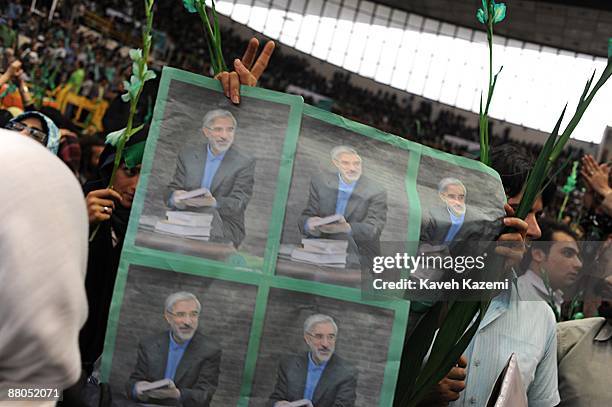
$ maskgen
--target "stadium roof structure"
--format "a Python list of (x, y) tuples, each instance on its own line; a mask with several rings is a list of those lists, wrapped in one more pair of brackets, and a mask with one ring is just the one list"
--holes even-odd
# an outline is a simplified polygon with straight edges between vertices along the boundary
[[(498, 0), (506, 3), (512, 24), (500, 24), (496, 29), (497, 33), (510, 38), (603, 57), (607, 56), (606, 38), (612, 36), (612, 1), (608, 0)], [(481, 0), (371, 0), (376, 3), (449, 23), (480, 30), (482, 28), (474, 18), (474, 10), (481, 5)]]

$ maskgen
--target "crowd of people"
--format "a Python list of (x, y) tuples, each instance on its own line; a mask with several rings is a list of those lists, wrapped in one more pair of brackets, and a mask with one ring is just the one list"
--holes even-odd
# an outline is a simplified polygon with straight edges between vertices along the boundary
[[(22, 0), (14, 0), (0, 7), (0, 73), (0, 127), (32, 138), (62, 160), (85, 192), (75, 200), (74, 185), (58, 167), (38, 180), (41, 185), (7, 184), (8, 191), (41, 188), (31, 194), (40, 194), (46, 185), (43, 180), (57, 173), (69, 195), (64, 205), (87, 214), (90, 232), (97, 230), (90, 242), (86, 278), (72, 267), (57, 266), (75, 279), (82, 278), (86, 287), (89, 315), (80, 333), (81, 361), (51, 354), (50, 362), (62, 364), (63, 386), (74, 385), (65, 392), (65, 404), (84, 403), (83, 391), (92, 387), (90, 376), (102, 351), (114, 284), (133, 199), (139, 178), (142, 153), (148, 130), (147, 125), (130, 139), (125, 148), (133, 150), (131, 161), (123, 161), (118, 169), (113, 189), (107, 189), (117, 149), (103, 142), (105, 134), (124, 127), (129, 112), (120, 97), (131, 65), (124, 45), (80, 25), (82, 8), (77, 2), (65, 1), (52, 22), (30, 12)], [(504, 233), (500, 240), (533, 241), (528, 249), (521, 248), (521, 275), (517, 281), (520, 291), (542, 300), (537, 307), (528, 301), (516, 306), (507, 298), (500, 299), (498, 309), (505, 309), (487, 321), (491, 327), (426, 398), (428, 405), (447, 405), (457, 399), (462, 403), (483, 399), (491, 385), (469, 385), (465, 376), (482, 363), (477, 376), (484, 384), (494, 379), (502, 361), (484, 361), (484, 355), (496, 347), (512, 349), (513, 343), (498, 342), (500, 337), (522, 335), (517, 342), (529, 343), (532, 353), (531, 382), (527, 382), (529, 405), (584, 405), (581, 400), (611, 402), (606, 387), (605, 368), (589, 365), (596, 352), (609, 364), (612, 326), (612, 195), (610, 165), (580, 151), (567, 149), (560, 162), (580, 161), (577, 189), (562, 190), (572, 165), (564, 167), (536, 203), (526, 220), (515, 219), (513, 208), (521, 199), (522, 189), (540, 146), (510, 144), (508, 130), (496, 138), (498, 146), (493, 148), (492, 167), (500, 173), (508, 200), (506, 226), (513, 226), (518, 233)], [(444, 143), (443, 136), (448, 134), (472, 141), (478, 140), (478, 129), (467, 125), (464, 116), (447, 107), (434, 116), (432, 102), (422, 102), (415, 106), (409, 94), (401, 100), (394, 94), (381, 91), (375, 92), (352, 85), (350, 74), (339, 70), (330, 80), (317, 73), (306, 58), (276, 52), (263, 77), (243, 82), (282, 91), (293, 85), (334, 99), (333, 112), (418, 142), (461, 155), (468, 152)], [(159, 2), (155, 26), (170, 35), (177, 47), (171, 64), (204, 75), (210, 71), (203, 38), (192, 34), (193, 27), (200, 26), (196, 16), (184, 13), (180, 6)], [(94, 100), (106, 100), (109, 104), (101, 130), (90, 125), (81, 128), (73, 123), (70, 108), (62, 112), (45, 98), (59, 87), (69, 87), (70, 91)], [(13, 246), (3, 244), (22, 235), (0, 233), (0, 273), (4, 282), (12, 280), (9, 267), (31, 267), (3, 254)], [(137, 112), (137, 123), (150, 122), (158, 82), (152, 81), (146, 87)], [(223, 30), (224, 50), (229, 56), (241, 55), (245, 41), (228, 30)], [(0, 163), (11, 162), (10, 148), (27, 157), (31, 146), (3, 133), (8, 146)], [(129, 2), (93, 2), (100, 12), (107, 6), (125, 10), (131, 7), (132, 25), (141, 20), (140, 10)], [(77, 292), (69, 292), (75, 301), (68, 306), (56, 303), (63, 310), (67, 309), (82, 326), (84, 301)], [(0, 335), (0, 355), (13, 353), (19, 338), (13, 331), (10, 336)], [(62, 241), (67, 236), (63, 231), (49, 228), (41, 243)], [(83, 226), (75, 221), (67, 234), (77, 240), (83, 233)], [(530, 311), (532, 319), (518, 323), (516, 314)], [(11, 374), (3, 372), (7, 364), (0, 361), (0, 383)], [(27, 174), (33, 168), (6, 169)], [(26, 210), (44, 213), (45, 208), (32, 207)], [(93, 383), (98, 399), (102, 388)], [(37, 165), (47, 165), (47, 157)], [(19, 209), (16, 203), (8, 212)], [(32, 198), (32, 204), (43, 202)]]

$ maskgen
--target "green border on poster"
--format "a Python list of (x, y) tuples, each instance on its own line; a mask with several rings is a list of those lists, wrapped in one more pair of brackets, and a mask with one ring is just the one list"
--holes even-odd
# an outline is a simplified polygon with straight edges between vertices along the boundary
[(276, 189), (262, 267), (255, 269), (197, 257), (136, 246), (135, 242), (161, 126), (163, 119), (171, 81), (175, 79), (222, 93), (220, 84), (215, 80), (188, 72), (166, 67), (163, 71), (153, 118), (144, 157), (141, 179), (135, 198), (120, 263), (112, 301), (101, 369), (103, 381), (107, 381), (110, 376), (120, 313), (130, 266), (143, 266), (256, 286), (258, 291), (252, 322), (239, 397), (238, 406), (244, 407), (248, 405), (258, 357), (270, 288), (276, 288), (332, 298), (349, 303), (358, 303), (393, 310), (394, 315), (383, 382), (379, 398), (379, 407), (385, 407), (392, 404), (411, 303), (403, 299), (364, 300), (360, 289), (275, 275), (276, 258), (278, 252), (300, 130), (302, 114), (407, 151), (409, 155), (404, 182), (409, 205), (407, 238), (418, 242), (421, 218), (421, 208), (417, 187), (418, 172), (422, 156), (429, 156), (462, 167), (483, 172), (500, 179), (496, 172), (476, 161), (438, 151), (302, 103), (301, 97), (255, 88), (245, 87), (241, 89), (243, 97), (251, 97), (290, 106), (289, 120), (282, 150)]
[(304, 115), (308, 116), (362, 135), (393, 145), (402, 149), (420, 153), (454, 165), (486, 173), (501, 181), (498, 173), (490, 167), (483, 164), (478, 161), (468, 158), (454, 155), (437, 150), (377, 129), (361, 123), (356, 122), (322, 109), (306, 104), (304, 108)]
[[(251, 98), (286, 105), (290, 108), (287, 128), (284, 139), (277, 179), (277, 185), (272, 207), (274, 216), (271, 216), (262, 267), (265, 272), (271, 273), (282, 230), (282, 221), (284, 217), (285, 205), (290, 184), (293, 162), (301, 121), (303, 105), (303, 97), (252, 87), (243, 87), (241, 89), (242, 99)], [(164, 117), (166, 104), (171, 81), (175, 80), (218, 92), (224, 95), (219, 81), (189, 72), (169, 67), (164, 67), (158, 93), (158, 97), (144, 155), (140, 181), (136, 194), (124, 243), (125, 248), (137, 247), (135, 242), (146, 195), (153, 162), (160, 134), (160, 127)], [(219, 264), (223, 264), (233, 269), (233, 265), (209, 259), (199, 258), (202, 262), (212, 267)]]
[[(117, 326), (130, 264), (142, 264), (152, 267), (169, 269), (176, 271), (179, 267), (187, 273), (242, 282), (252, 280), (259, 282), (258, 277), (263, 271), (271, 274), (279, 244), (286, 201), (290, 182), (294, 156), (301, 122), (303, 103), (302, 97), (251, 87), (241, 87), (242, 98), (254, 98), (290, 106), (288, 123), (281, 155), (276, 191), (272, 208), (282, 214), (278, 217), (271, 217), (263, 262), (263, 270), (242, 270), (248, 272), (241, 274), (239, 266), (207, 259), (139, 247), (134, 245), (139, 225), (160, 131), (160, 127), (163, 120), (171, 81), (175, 80), (188, 83), (223, 93), (219, 81), (174, 68), (164, 67), (158, 91), (158, 96), (144, 154), (141, 176), (134, 201), (122, 252), (110, 309), (101, 368), (102, 379), (106, 381), (110, 376)], [(186, 264), (196, 268), (185, 269), (180, 266)], [(201, 269), (207, 269), (203, 274), (192, 272)]]

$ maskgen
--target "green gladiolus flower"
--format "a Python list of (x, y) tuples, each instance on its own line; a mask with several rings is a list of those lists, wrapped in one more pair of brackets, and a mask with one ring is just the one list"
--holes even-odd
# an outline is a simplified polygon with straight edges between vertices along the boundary
[(195, 2), (198, 0), (183, 0), (183, 4), (186, 10), (191, 13), (196, 13), (197, 11), (196, 7), (195, 6)]
[(484, 10), (480, 8), (477, 10), (477, 14), (476, 16), (479, 22), (483, 24), (486, 24), (487, 19), (486, 14), (487, 16), (487, 12)]
[(131, 88), (130, 82), (124, 80), (123, 82), (123, 86), (124, 90), (126, 93), (121, 95), (121, 97), (124, 102), (129, 102), (131, 99), (130, 86)]
[(494, 24), (503, 21), (506, 15), (506, 5), (503, 3), (496, 4), (493, 0), (494, 7), (493, 22)]
[[(493, 24), (503, 21), (506, 15), (506, 5), (503, 3), (496, 4), (494, 0), (491, 0), (493, 11), (492, 15), (493, 20)], [(487, 0), (482, 0), (483, 7), (478, 9), (476, 16), (479, 22), (486, 25), (488, 22), (489, 16)]]
[(143, 78), (143, 82), (145, 82), (149, 80), (154, 79), (156, 78), (156, 74), (155, 72), (151, 70), (147, 70), (145, 73)]
[(109, 133), (106, 138), (105, 143), (117, 147), (118, 144), (126, 129), (127, 128), (122, 128), (122, 129)]
[(129, 57), (134, 61), (138, 61), (142, 59), (142, 49), (130, 49), (129, 52)]
[(138, 76), (140, 76), (140, 66), (138, 62), (133, 62), (132, 65), (132, 74)]

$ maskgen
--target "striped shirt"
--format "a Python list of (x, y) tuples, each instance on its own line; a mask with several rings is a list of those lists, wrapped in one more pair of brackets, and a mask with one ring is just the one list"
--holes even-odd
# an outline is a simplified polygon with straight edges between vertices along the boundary
[(466, 387), (457, 401), (450, 403), (450, 406), (485, 406), (497, 378), (505, 366), (511, 354), (516, 353), (523, 383), (527, 392), (529, 407), (549, 407), (557, 405), (560, 401), (558, 391), (556, 353), (557, 342), (555, 317), (550, 307), (545, 302), (519, 301), (515, 287), (494, 298), (477, 332), (464, 353), (468, 359)]

